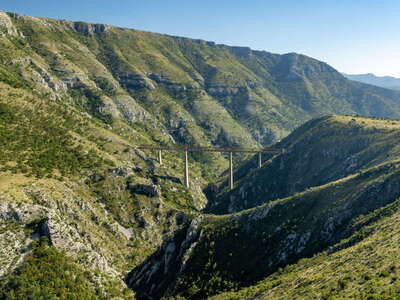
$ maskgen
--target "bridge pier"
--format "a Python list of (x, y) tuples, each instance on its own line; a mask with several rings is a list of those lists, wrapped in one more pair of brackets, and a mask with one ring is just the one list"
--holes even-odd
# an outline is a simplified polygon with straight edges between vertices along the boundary
[(162, 150), (159, 150), (158, 154), (159, 158), (159, 164), (162, 165)]
[(233, 156), (232, 152), (229, 152), (230, 157), (229, 160), (230, 176), (230, 189), (232, 190), (234, 186), (233, 179), (233, 160), (232, 156)]
[(233, 153), (258, 153), (258, 167), (261, 168), (262, 166), (262, 153), (266, 153), (281, 154), (285, 153), (285, 149), (279, 149), (275, 148), (267, 147), (261, 149), (243, 148), (227, 148), (205, 147), (196, 146), (194, 147), (181, 147), (177, 146), (173, 147), (164, 146), (144, 145), (140, 145), (135, 148), (143, 150), (158, 150), (158, 160), (160, 165), (163, 165), (162, 158), (162, 150), (171, 151), (177, 151), (184, 152), (185, 168), (184, 172), (184, 176), (185, 186), (189, 188), (189, 172), (188, 151), (201, 151), (220, 152), (229, 153), (229, 170), (230, 174), (229, 183), (230, 189), (233, 189), (234, 185), (233, 178)]
[(185, 170), (184, 175), (185, 185), (188, 189), (189, 187), (189, 172), (188, 155), (188, 151), (185, 151)]

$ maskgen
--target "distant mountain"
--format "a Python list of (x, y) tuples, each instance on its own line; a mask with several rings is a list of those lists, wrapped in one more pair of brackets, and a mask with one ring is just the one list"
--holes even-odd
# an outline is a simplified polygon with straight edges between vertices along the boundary
[(386, 88), (397, 90), (400, 90), (400, 78), (393, 77), (389, 76), (377, 76), (371, 73), (363, 74), (347, 74), (343, 73), (344, 76), (349, 79), (363, 83), (369, 84), (381, 87)]

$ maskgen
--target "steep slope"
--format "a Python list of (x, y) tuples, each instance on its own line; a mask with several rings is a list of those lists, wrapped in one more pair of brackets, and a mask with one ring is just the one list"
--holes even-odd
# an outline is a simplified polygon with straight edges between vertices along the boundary
[(132, 124), (157, 124), (160, 131), (169, 132), (175, 140), (184, 143), (246, 145), (266, 145), (279, 140), (305, 121), (322, 114), (333, 113), (386, 117), (400, 117), (400, 93), (352, 82), (326, 64), (305, 56), (293, 53), (281, 55), (239, 47), (231, 47), (202, 41), (119, 28), (106, 25), (35, 18), (12, 14), (0, 13), (2, 27), (1, 50), (2, 73), (16, 75), (41, 84), (56, 98), (66, 94), (88, 110), (93, 115), (109, 123), (111, 117), (122, 119)]
[(229, 292), (210, 298), (215, 300), (236, 299), (356, 299), (397, 299), (399, 292), (399, 280), (400, 274), (398, 262), (400, 229), (399, 224), (399, 199), (369, 216), (362, 216), (358, 222), (364, 222), (368, 218), (372, 218), (369, 224), (357, 231), (349, 238), (336, 245), (329, 250), (311, 258), (300, 260), (297, 264), (291, 265), (275, 273), (256, 285), (236, 292)]
[(364, 83), (381, 87), (389, 89), (400, 90), (400, 79), (395, 77), (389, 76), (377, 76), (371, 73), (365, 74), (342, 74), (348, 79)]
[[(241, 205), (237, 190), (232, 191), (227, 202), (223, 193), (210, 206), (211, 211), (222, 213), (270, 202), (262, 207), (229, 216), (202, 216), (201, 212), (208, 202), (201, 189), (227, 169), (227, 160), (220, 154), (190, 154), (192, 186), (188, 189), (182, 185), (183, 158), (177, 153), (166, 153), (162, 167), (153, 157), (154, 153), (137, 150), (139, 144), (186, 144), (246, 146), (266, 145), (281, 139), (299, 125), (313, 117), (329, 113), (360, 114), (395, 118), (400, 116), (399, 93), (349, 81), (325, 63), (297, 54), (278, 55), (249, 49), (102, 25), (23, 16), (17, 14), (0, 12), (0, 282), (1, 298), (26, 298), (31, 295), (49, 298), (65, 289), (81, 297), (108, 299), (115, 297), (130, 299), (135, 297), (122, 280), (134, 268), (127, 281), (141, 295), (182, 294), (189, 297), (202, 297), (230, 288), (254, 283), (279, 267), (321, 250), (352, 231), (351, 221), (360, 214), (369, 212), (392, 201), (397, 195), (397, 149), (392, 142), (398, 127), (398, 121), (383, 121), (375, 126), (376, 137), (366, 123), (376, 120), (355, 118), (356, 125), (350, 127), (352, 119), (328, 118), (309, 123), (310, 134), (318, 136), (318, 123), (337, 124), (324, 133), (338, 135), (361, 134), (346, 145), (350, 150), (342, 155), (327, 154), (327, 161), (337, 160), (339, 165), (347, 154), (357, 155), (356, 167), (348, 169), (347, 162), (340, 168), (317, 169), (312, 159), (305, 163), (318, 177), (301, 176), (308, 170), (296, 161), (305, 157), (295, 149), (305, 145), (307, 133), (301, 130), (278, 145), (289, 149), (284, 155), (273, 158), (259, 171), (261, 177), (277, 172), (276, 189)], [(252, 196), (252, 179), (245, 164), (236, 176), (243, 181), (243, 193)], [(226, 255), (226, 247), (235, 249), (246, 241), (252, 246)], [(278, 173), (277, 162), (284, 170), (295, 167), (292, 177)], [(265, 260), (268, 267), (251, 272), (260, 257)], [(296, 193), (314, 185), (324, 185), (303, 194)], [(372, 154), (361, 150), (358, 143), (372, 149)], [(247, 266), (242, 265), (248, 254), (252, 257)], [(279, 192), (285, 180), (291, 183)], [(171, 235), (175, 242), (165, 242)], [(328, 192), (337, 194), (329, 199)]]
[[(126, 123), (113, 123), (114, 131), (99, 120), (91, 117), (77, 106), (53, 99), (47, 94), (32, 90), (25, 81), (16, 81), (17, 88), (0, 83), (0, 197), (0, 281), (1, 299), (26, 298), (32, 293), (47, 299), (64, 288), (76, 296), (91, 295), (90, 299), (109, 299), (113, 297), (134, 298), (133, 293), (127, 289), (122, 280), (127, 272), (154, 251), (162, 241), (164, 234), (177, 229), (206, 204), (200, 188), (204, 181), (201, 177), (201, 171), (193, 161), (192, 179), (199, 184), (189, 190), (181, 185), (182, 159), (173, 154), (166, 155), (164, 164), (165, 169), (149, 156), (134, 148), (137, 143), (155, 142), (151, 133), (139, 127), (135, 130)], [(76, 287), (64, 277), (72, 270), (76, 271)], [(35, 247), (40, 238), (47, 238), (48, 246)], [(59, 267), (57, 261), (64, 260), (65, 255), (70, 257), (65, 264)], [(57, 291), (51, 288), (54, 281), (62, 284)], [(46, 285), (42, 285), (43, 276), (47, 278)], [(27, 281), (30, 272), (36, 273)], [(40, 275), (35, 270), (44, 271)]]
[(209, 205), (209, 211), (216, 213), (230, 213), (257, 206), (268, 201), (289, 196), (315, 186), (319, 186), (345, 177), (364, 169), (397, 159), (400, 149), (397, 140), (399, 136), (399, 121), (394, 121), (341, 116), (323, 117), (308, 122), (296, 130), (289, 136), (276, 145), (276, 147), (285, 149), (285, 153), (267, 160), (260, 169), (256, 168), (253, 159), (239, 168), (235, 175), (237, 181), (235, 189), (231, 191), (223, 191)]
[[(393, 202), (400, 196), (399, 187), (399, 150), (396, 146), (400, 122), (358, 118), (354, 122), (352, 117), (329, 117), (310, 122), (288, 137), (283, 143), (295, 140), (307, 139), (312, 141), (315, 134), (317, 140), (324, 136), (334, 140), (338, 135), (343, 138), (350, 136), (364, 147), (363, 153), (358, 156), (359, 166), (350, 173), (339, 172), (326, 183), (306, 190), (289, 197), (271, 201), (258, 207), (231, 215), (217, 216), (207, 216), (194, 220), (185, 232), (177, 234), (174, 239), (166, 242), (162, 248), (128, 276), (127, 283), (138, 292), (139, 296), (148, 295), (158, 297), (162, 295), (180, 295), (190, 299), (200, 299), (218, 292), (252, 284), (273, 273), (279, 268), (295, 262), (302, 257), (309, 257), (337, 243), (368, 223), (372, 222), (374, 213), (360, 221), (360, 216), (369, 214), (380, 208)], [(324, 155), (324, 149), (317, 143), (308, 143), (308, 148), (303, 148), (304, 154), (311, 153), (317, 158)], [(346, 170), (348, 166), (347, 162), (334, 156), (324, 156), (324, 160), (336, 164), (339, 170)], [(249, 202), (255, 194), (265, 195), (262, 191), (253, 191), (267, 182), (261, 181), (248, 190), (248, 186), (243, 191), (248, 193), (246, 198)], [(314, 177), (313, 172), (303, 172), (306, 182)], [(388, 147), (379, 149), (379, 156), (374, 151), (382, 142)], [(354, 144), (341, 145), (344, 154)], [(290, 159), (290, 155), (278, 158), (285, 165), (286, 159)], [(304, 155), (298, 155), (298, 164), (303, 164)], [(268, 169), (261, 169), (260, 174), (267, 173)], [(280, 184), (284, 186), (287, 179), (283, 178)], [(374, 136), (368, 135), (371, 130), (376, 131)], [(294, 168), (286, 164), (289, 170)]]

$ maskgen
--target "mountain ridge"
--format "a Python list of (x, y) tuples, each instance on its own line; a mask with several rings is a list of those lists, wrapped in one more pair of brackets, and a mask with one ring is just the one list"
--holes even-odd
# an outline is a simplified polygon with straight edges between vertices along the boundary
[[(290, 53), (283, 55), (262, 52), (245, 47), (217, 46), (213, 43), (110, 26), (32, 17), (0, 12), (0, 140), (0, 224), (0, 299), (27, 298), (33, 293), (47, 299), (65, 290), (90, 299), (170, 297), (203, 298), (254, 285), (277, 274), (280, 268), (331, 247), (341, 247), (340, 239), (348, 237), (380, 214), (376, 212), (386, 205), (397, 204), (399, 152), (397, 145), (400, 111), (399, 92), (347, 80), (331, 66), (306, 56)], [(264, 156), (263, 168), (257, 169), (254, 156), (234, 155), (235, 187), (231, 192), (226, 186), (229, 156), (218, 153), (189, 153), (190, 169), (190, 187), (183, 185), (184, 161), (181, 153), (164, 151), (162, 165), (156, 158), (156, 152), (137, 149), (140, 144), (196, 146), (263, 147), (271, 144), (290, 150), (279, 156)], [(77, 278), (62, 275), (72, 271), (77, 273)], [(214, 192), (213, 197), (206, 198), (206, 188)]]
[[(11, 33), (23, 32), (25, 27), (35, 40), (30, 49), (43, 57), (46, 51), (49, 55), (43, 63), (55, 63), (48, 59), (59, 61), (59, 66), (45, 67), (44, 71), (50, 75), (50, 84), (60, 88), (63, 84), (83, 90), (97, 87), (104, 95), (101, 100), (107, 103), (103, 108), (107, 113), (127, 120), (142, 119), (147, 114), (125, 112), (134, 103), (148, 111), (156, 110), (161, 118), (174, 120), (160, 120), (164, 129), (173, 130), (174, 139), (183, 142), (216, 144), (220, 140), (233, 144), (258, 143), (266, 145), (282, 138), (306, 120), (327, 113), (345, 113), (391, 117), (399, 117), (399, 94), (354, 84), (346, 80), (330, 66), (306, 56), (292, 53), (281, 55), (251, 49), (247, 47), (219, 46), (212, 42), (119, 28), (107, 25), (92, 25), (88, 23), (26, 17), (20, 15), (3, 13), (3, 22)], [(215, 117), (206, 116), (206, 104), (223, 116), (224, 122), (216, 122)], [(165, 108), (161, 110), (144, 99), (163, 98)], [(125, 93), (124, 99), (109, 94), (114, 88)], [(71, 53), (68, 48), (77, 46), (78, 53)], [(91, 62), (92, 67), (81, 61), (81, 56)], [(64, 45), (57, 44), (61, 36), (64, 40)], [(45, 36), (53, 44), (48, 48)], [(189, 106), (186, 102), (189, 97), (193, 103)], [(56, 82), (58, 78), (61, 83), (51, 82), (53, 75)], [(185, 138), (179, 133), (185, 131)], [(186, 125), (184, 120), (192, 120)], [(165, 112), (173, 110), (173, 114)], [(122, 105), (126, 108), (121, 112)], [(359, 94), (356, 99), (353, 94)]]
[[(394, 209), (398, 209), (399, 151), (395, 138), (399, 133), (399, 121), (391, 121), (349, 117), (335, 116), (312, 121), (302, 127), (313, 126), (316, 132), (305, 130), (300, 134), (305, 138), (311, 137), (319, 141), (319, 133), (328, 138), (353, 135), (351, 143), (355, 146), (363, 141), (371, 143), (360, 155), (369, 161), (370, 165), (359, 165), (350, 171), (319, 186), (303, 187), (282, 198), (268, 201), (268, 192), (259, 189), (271, 189), (264, 186), (267, 180), (242, 188), (242, 193), (253, 193), (263, 196), (265, 200), (250, 208), (242, 207), (229, 214), (219, 216), (211, 215), (196, 219), (186, 231), (186, 240), (180, 232), (173, 240), (167, 240), (159, 250), (128, 276), (128, 284), (138, 292), (138, 297), (147, 293), (150, 297), (179, 296), (190, 299), (203, 299), (223, 291), (235, 290), (243, 286), (252, 286), (264, 277), (267, 283), (268, 276), (289, 264), (295, 264), (300, 258), (311, 257), (331, 247), (338, 249), (352, 247), (352, 243), (340, 243), (342, 239), (348, 238), (358, 230), (373, 220), (375, 212), (387, 205), (393, 204)], [(346, 152), (328, 154), (338, 156), (337, 160), (332, 157), (325, 157), (325, 159), (336, 163), (338, 169), (347, 166), (344, 157), (348, 157)], [(293, 170), (290, 151), (272, 159), (277, 161), (284, 160), (282, 169)], [(385, 147), (380, 140), (380, 134), (384, 134), (386, 139), (394, 149), (387, 148), (383, 154), (379, 149), (371, 157), (369, 152), (375, 147)], [(324, 152), (318, 145), (308, 142), (315, 156)], [(304, 177), (320, 176), (312, 169), (306, 173), (302, 173)], [(303, 155), (296, 159), (300, 164), (307, 154), (307, 150), (303, 151)], [(248, 195), (240, 201), (251, 201), (253, 195)], [(267, 169), (261, 169), (260, 173), (276, 174)], [(247, 183), (256, 182), (254, 176), (249, 176)], [(383, 161), (375, 160), (374, 155), (382, 156)], [(357, 222), (358, 218), (366, 218), (362, 223)], [(330, 121), (329, 127), (320, 123)], [(313, 164), (305, 161), (305, 168)], [(329, 142), (325, 146), (328, 152), (330, 147)], [(275, 184), (274, 189), (279, 190), (280, 186)], [(160, 271), (164, 277), (160, 281)], [(289, 134), (288, 142), (293, 140)], [(287, 180), (282, 178), (283, 186)], [(344, 148), (351, 148), (350, 144)]]
[(349, 74), (341, 73), (348, 79), (381, 87), (395, 90), (399, 90), (400, 88), (400, 78), (398, 78), (391, 76), (377, 76), (372, 73), (360, 74)]

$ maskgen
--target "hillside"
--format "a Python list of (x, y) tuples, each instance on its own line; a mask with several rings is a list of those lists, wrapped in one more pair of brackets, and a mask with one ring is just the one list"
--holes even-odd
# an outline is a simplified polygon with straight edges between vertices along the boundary
[(377, 76), (371, 73), (365, 74), (342, 74), (348, 79), (364, 83), (381, 87), (389, 89), (398, 90), (400, 90), (400, 78), (398, 78), (390, 76)]
[[(209, 42), (96, 24), (32, 17), (0, 11), (0, 299), (50, 298), (113, 299), (158, 298), (165, 295), (201, 298), (255, 284), (282, 267), (325, 250), (370, 223), (381, 219), (371, 215), (398, 198), (398, 146), (399, 121), (356, 117), (324, 116), (331, 113), (393, 118), (400, 118), (400, 92), (349, 81), (327, 64), (296, 53), (281, 55)], [(235, 155), (235, 189), (228, 192), (225, 185), (228, 162), (225, 155), (217, 153), (189, 153), (191, 186), (183, 186), (183, 153), (164, 152), (162, 166), (156, 159), (156, 153), (137, 149), (140, 144), (261, 147), (277, 142), (274, 146), (285, 148), (284, 154), (266, 159), (261, 169), (254, 168), (254, 159), (247, 155)]]
[(397, 159), (400, 149), (397, 140), (399, 138), (398, 121), (378, 120), (353, 117), (337, 116), (333, 117), (324, 117), (310, 121), (296, 130), (289, 136), (275, 146), (286, 150), (282, 156), (274, 157), (264, 163), (261, 169), (256, 168), (253, 160), (241, 166), (235, 174), (236, 186), (232, 191), (223, 190), (214, 200), (208, 204), (208, 211), (216, 213), (230, 213), (257, 206), (268, 201), (286, 197), (313, 187), (320, 186), (385, 162)]
[[(133, 294), (123, 284), (122, 279), (126, 273), (148, 256), (162, 241), (163, 235), (178, 228), (194, 213), (203, 207), (206, 201), (201, 191), (195, 185), (190, 192), (181, 183), (179, 170), (183, 168), (180, 157), (171, 155), (165, 156), (165, 170), (150, 156), (134, 148), (133, 143), (149, 141), (149, 137), (144, 132), (132, 131), (130, 127), (121, 123), (117, 128), (122, 134), (112, 132), (103, 124), (71, 106), (49, 99), (44, 95), (22, 89), (16, 89), (0, 83), (0, 149), (1, 153), (0, 186), (0, 272), (1, 299), (23, 299), (33, 291), (39, 296), (46, 298), (66, 290), (82, 299), (109, 299), (114, 296), (132, 300)], [(77, 274), (75, 287), (64, 275), (72, 270)], [(201, 184), (200, 170), (193, 164), (192, 177)], [(66, 262), (59, 267), (59, 261)]]
[(203, 41), (114, 27), (106, 25), (28, 17), (10, 13), (1, 13), (0, 20), (2, 35), (0, 53), (3, 77), (17, 76), (36, 83), (53, 97), (64, 97), (71, 98), (90, 113), (106, 122), (110, 122), (111, 117), (121, 119), (131, 124), (155, 123), (161, 133), (169, 133), (177, 142), (186, 143), (225, 145), (266, 145), (281, 139), (297, 127), (311, 118), (325, 114), (355, 114), (380, 117), (400, 117), (400, 93), (349, 81), (327, 64), (305, 56), (293, 53), (279, 55), (243, 47), (232, 47)]
[[(311, 258), (301, 260), (297, 263), (289, 266), (281, 270), (254, 286), (243, 289), (237, 292), (227, 292), (210, 298), (214, 300), (259, 299), (333, 299), (337, 298), (356, 299), (397, 299), (399, 292), (399, 267), (398, 263), (399, 245), (398, 238), (400, 233), (399, 224), (399, 200), (372, 214), (373, 219), (368, 225), (357, 231), (349, 238), (336, 245), (329, 250)], [(365, 217), (359, 219), (364, 222)]]
[[(197, 218), (184, 232), (179, 232), (172, 240), (168, 241), (152, 256), (138, 268), (128, 276), (128, 283), (141, 295), (145, 293), (157, 298), (163, 295), (180, 295), (189, 299), (201, 299), (219, 292), (253, 284), (289, 264), (295, 263), (301, 258), (310, 257), (333, 246), (339, 249), (346, 248), (358, 242), (363, 237), (356, 234), (358, 230), (369, 230), (366, 226), (379, 220), (386, 215), (384, 206), (389, 205), (394, 212), (398, 212), (397, 200), (399, 196), (399, 158), (400, 150), (397, 145), (400, 122), (383, 120), (347, 117), (327, 117), (307, 123), (282, 142), (288, 149), (295, 148), (297, 143), (302, 140), (308, 140), (308, 146), (295, 155), (289, 151), (281, 157), (273, 158), (280, 162), (282, 173), (287, 174), (291, 170), (295, 175), (297, 170), (293, 167), (298, 165), (304, 168), (303, 183), (313, 180), (320, 185), (303, 186), (300, 191), (286, 191), (291, 195), (274, 200), (269, 198), (268, 191), (261, 191), (260, 187), (270, 189), (266, 178), (271, 170), (265, 167), (259, 170), (258, 178), (252, 174), (242, 186), (242, 194), (248, 193), (241, 201), (251, 201), (257, 194), (264, 198), (260, 206), (229, 215), (217, 216), (210, 215)], [(336, 138), (352, 137), (348, 143), (340, 145), (342, 152), (335, 152), (330, 143), (323, 143), (322, 135), (334, 143)], [(352, 169), (343, 157), (353, 157), (346, 151), (352, 151), (356, 145), (363, 148), (354, 158)], [(276, 175), (274, 187), (279, 191), (288, 179)], [(331, 164), (321, 166), (324, 173), (316, 173), (319, 169), (312, 169), (319, 165), (313, 160), (322, 158)], [(334, 246), (343, 239), (350, 238), (353, 234), (360, 239), (352, 238), (349, 242)], [(311, 143), (315, 139), (322, 143)], [(315, 181), (315, 175), (322, 181)], [(279, 273), (272, 276), (279, 278)], [(303, 267), (295, 265), (294, 269)], [(265, 282), (269, 282), (268, 276)]]

